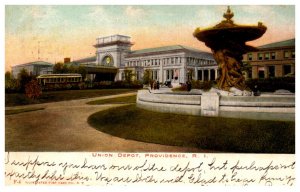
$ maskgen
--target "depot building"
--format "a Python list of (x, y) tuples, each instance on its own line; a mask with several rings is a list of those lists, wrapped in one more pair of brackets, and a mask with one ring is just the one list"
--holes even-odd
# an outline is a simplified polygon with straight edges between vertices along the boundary
[(149, 69), (152, 80), (156, 80), (162, 83), (166, 81), (170, 81), (173, 83), (184, 83), (190, 79), (206, 81), (209, 80), (215, 80), (218, 74), (217, 70), (218, 66), (211, 53), (206, 52), (193, 48), (181, 45), (175, 45), (137, 50), (132, 51), (131, 49), (132, 43), (129, 36), (119, 35), (114, 35), (110, 36), (97, 38), (95, 46), (96, 50), (96, 56), (81, 59), (72, 62), (73, 65), (84, 65), (90, 75), (87, 77), (94, 81), (110, 81), (125, 80), (125, 70), (131, 70), (135, 80), (142, 80), (145, 71)]

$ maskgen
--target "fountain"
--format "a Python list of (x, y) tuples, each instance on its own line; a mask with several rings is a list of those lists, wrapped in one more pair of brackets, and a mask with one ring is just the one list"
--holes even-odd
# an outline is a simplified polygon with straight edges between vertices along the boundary
[[(222, 16), (226, 19), (212, 28), (202, 29), (198, 28), (194, 31), (193, 35), (200, 41), (204, 42), (207, 47), (211, 48), (213, 55), (215, 59), (218, 64), (219, 76), (217, 80), (217, 88), (224, 91), (232, 92), (239, 95), (251, 95), (251, 90), (246, 86), (244, 77), (241, 71), (242, 59), (242, 55), (248, 52), (257, 50), (255, 48), (245, 44), (245, 42), (257, 39), (261, 37), (265, 32), (267, 28), (259, 21), (257, 26), (252, 26), (238, 25), (234, 23), (232, 19), (234, 15), (231, 11), (228, 5), (227, 12)], [(222, 91), (218, 92), (223, 93)]]
[(225, 20), (213, 27), (204, 29), (197, 28), (193, 34), (198, 40), (204, 42), (212, 51), (214, 57), (218, 65), (218, 76), (216, 88), (211, 88), (209, 91), (197, 90), (181, 94), (175, 93), (171, 91), (161, 89), (155, 93), (148, 90), (139, 90), (137, 96), (137, 106), (149, 110), (168, 113), (172, 113), (207, 116), (218, 116), (236, 118), (261, 119), (274, 120), (295, 121), (295, 94), (289, 94), (281, 95), (277, 93), (263, 93), (258, 97), (252, 95), (252, 91), (247, 87), (241, 71), (242, 63), (242, 55), (248, 52), (257, 50), (256, 48), (245, 44), (246, 42), (260, 38), (266, 32), (267, 28), (260, 21), (256, 26), (242, 25), (238, 25), (234, 23), (232, 19), (234, 15), (229, 6), (223, 16)]

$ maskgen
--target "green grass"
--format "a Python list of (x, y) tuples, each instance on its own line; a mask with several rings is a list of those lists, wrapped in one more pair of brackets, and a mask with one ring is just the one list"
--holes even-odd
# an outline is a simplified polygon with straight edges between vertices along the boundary
[(104, 99), (88, 102), (87, 104), (95, 105), (110, 104), (120, 104), (135, 103), (136, 101), (136, 95), (132, 96), (120, 97), (108, 99)]
[(55, 91), (43, 92), (42, 96), (40, 98), (33, 100), (28, 98), (23, 94), (17, 93), (9, 94), (5, 94), (5, 105), (8, 106), (15, 106), (20, 105), (35, 104), (40, 103), (55, 102), (59, 101), (70, 100), (88, 98), (111, 95), (137, 91), (133, 89), (89, 89), (87, 90), (73, 90)]
[(177, 146), (194, 147), (202, 149), (225, 152), (265, 153), (295, 153), (295, 123), (291, 122), (256, 120), (250, 120), (230, 118), (193, 116), (153, 112), (137, 108), (134, 104), (99, 112), (92, 115), (88, 118), (88, 123), (100, 131), (116, 136), (127, 139), (160, 144)]
[(5, 110), (5, 115), (10, 115), (17, 114), (21, 113), (34, 111), (46, 109), (44, 108), (33, 107), (31, 108), (25, 108), (19, 109)]

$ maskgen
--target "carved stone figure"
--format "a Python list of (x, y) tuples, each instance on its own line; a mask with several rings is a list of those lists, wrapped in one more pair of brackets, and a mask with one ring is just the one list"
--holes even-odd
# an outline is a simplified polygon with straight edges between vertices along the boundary
[(206, 46), (210, 47), (213, 53), (215, 59), (218, 64), (218, 71), (219, 76), (217, 79), (217, 88), (221, 90), (228, 91), (234, 90), (238, 89), (244, 95), (249, 95), (250, 89), (246, 86), (244, 77), (241, 70), (242, 64), (242, 55), (248, 52), (256, 50), (257, 49), (244, 43), (248, 41), (254, 40), (262, 36), (267, 29), (260, 21), (257, 26), (253, 26), (237, 25), (231, 20), (234, 15), (231, 11), (229, 5), (227, 11), (223, 16), (225, 20), (213, 27), (202, 30), (199, 28), (196, 29), (193, 35), (199, 40), (205, 42)]

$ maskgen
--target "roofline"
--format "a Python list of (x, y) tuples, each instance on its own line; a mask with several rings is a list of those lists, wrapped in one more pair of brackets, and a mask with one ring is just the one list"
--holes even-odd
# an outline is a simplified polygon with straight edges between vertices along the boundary
[[(149, 55), (158, 54), (156, 53), (162, 54), (164, 53), (175, 52), (173, 51), (177, 52), (181, 51), (185, 52), (189, 51), (190, 52), (199, 53), (203, 53), (212, 54), (212, 53), (200, 50), (198, 50), (195, 48), (188, 49), (188, 47), (183, 45), (166, 45), (168, 46), (163, 46), (159, 47), (149, 48), (137, 50), (132, 51), (132, 52), (137, 51), (151, 49), (161, 48), (166, 47), (179, 46), (180, 48), (172, 50), (155, 51), (151, 52), (143, 53), (131, 53), (131, 52), (127, 55), (124, 57), (126, 58), (142, 55), (148, 56)], [(194, 49), (196, 50), (191, 50)]]
[(111, 35), (102, 37), (98, 37), (95, 39), (105, 38), (115, 36), (127, 37), (132, 38), (129, 36), (117, 34), (113, 34), (115, 35)]
[(92, 57), (87, 57), (76, 60), (69, 62), (70, 63), (75, 63), (80, 61), (81, 60), (93, 58), (95, 57), (96, 60), (97, 56), (90, 56)]
[(117, 40), (115, 41), (113, 41), (105, 43), (98, 44), (98, 43), (92, 46), (96, 47), (94, 48), (99, 48), (108, 46), (113, 45), (127, 45), (132, 46), (133, 44), (132, 42), (128, 41), (128, 42)]
[(10, 67), (18, 67), (22, 66), (31, 65), (37, 62), (45, 62), (45, 64), (38, 64), (40, 65), (44, 65), (53, 66), (54, 64), (48, 62), (42, 61), (36, 61), (27, 63), (19, 64), (18, 64)]
[(284, 46), (279, 46), (277, 47), (277, 46), (266, 48), (262, 48), (260, 47), (266, 46), (277, 43), (279, 43), (287, 41), (294, 40), (295, 42), (295, 38), (290, 38), (292, 39), (281, 40), (283, 41), (278, 41), (266, 44), (258, 46), (256, 47), (259, 49), (267, 49), (272, 48), (285, 47), (293, 47), (296, 45)]
[(295, 48), (295, 46), (279, 46), (277, 47), (262, 48), (259, 48), (259, 46), (257, 51), (252, 51), (255, 52), (256, 52), (264, 50), (278, 50), (279, 48), (282, 49), (286, 49)]

